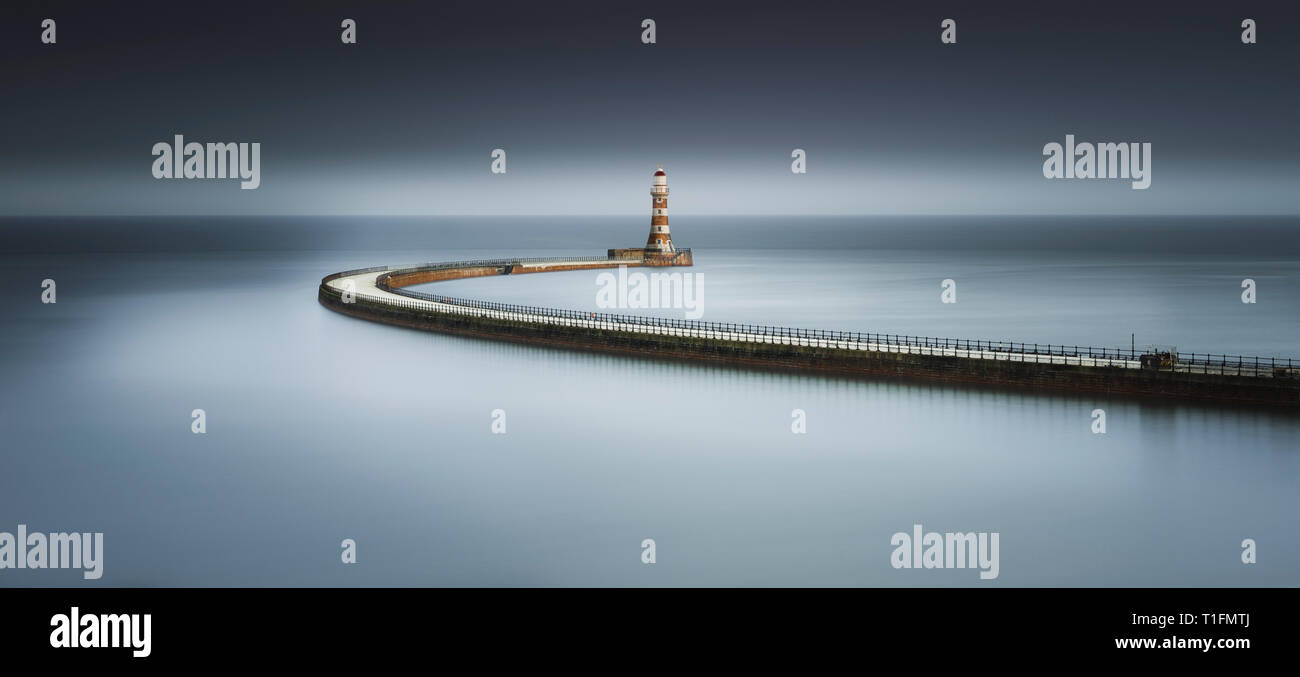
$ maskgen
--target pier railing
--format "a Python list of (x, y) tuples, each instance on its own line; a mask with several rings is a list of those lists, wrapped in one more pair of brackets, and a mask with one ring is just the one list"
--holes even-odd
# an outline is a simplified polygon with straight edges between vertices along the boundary
[[(413, 299), (486, 311), (581, 322), (587, 324), (640, 328), (656, 333), (670, 332), (725, 337), (733, 336), (745, 341), (762, 340), (775, 343), (834, 346), (838, 344), (854, 344), (849, 348), (898, 352), (918, 349), (931, 354), (988, 353), (995, 359), (1001, 354), (1018, 356), (1019, 361), (1049, 362), (1062, 357), (1062, 363), (1089, 361), (1091, 365), (1137, 367), (1143, 355), (1152, 354), (1146, 350), (1012, 341), (921, 336), (884, 333), (807, 329), (739, 323), (728, 323), (560, 309), (462, 298), (402, 288), (389, 289), (384, 285), (386, 291)], [(1181, 372), (1249, 376), (1293, 375), (1297, 366), (1291, 358), (1198, 353), (1175, 353), (1166, 369)], [(486, 267), (555, 262), (619, 261), (605, 256), (517, 258), (434, 263), (417, 266), (391, 266), (348, 271), (330, 276), (325, 281), (349, 275), (380, 271), (414, 271), (469, 267)]]

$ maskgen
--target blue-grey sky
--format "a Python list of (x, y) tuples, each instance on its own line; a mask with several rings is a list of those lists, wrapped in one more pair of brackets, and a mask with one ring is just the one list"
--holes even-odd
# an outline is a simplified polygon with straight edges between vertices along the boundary
[[(651, 171), (661, 163), (669, 173), (673, 213), (710, 214), (1300, 214), (1300, 138), (1295, 129), (1300, 88), (1300, 14), (1291, 3), (1217, 3), (1217, 7), (1162, 7), (1137, 3), (711, 3), (666, 1), (649, 3), (223, 3), (202, 9), (181, 3), (46, 3), (7, 6), (0, 17), (0, 134), (0, 215), (256, 214), (409, 215), (644, 214)], [(190, 141), (261, 142), (261, 188), (241, 191), (235, 181), (153, 179), (151, 147), (180, 133)], [(1047, 180), (1042, 176), (1043, 146), (1069, 134), (1081, 141), (1152, 143), (1152, 183), (1145, 192), (1119, 180)], [(940, 21), (957, 20), (957, 45), (940, 43)], [(340, 43), (342, 19), (358, 21), (357, 45)], [(57, 20), (57, 44), (41, 44), (41, 19)], [(1241, 44), (1241, 20), (1258, 22), (1258, 44)], [(794, 147), (808, 151), (806, 175), (789, 171)], [(492, 149), (507, 151), (507, 174), (490, 173)], [(643, 18), (657, 21), (656, 44), (641, 44)]]

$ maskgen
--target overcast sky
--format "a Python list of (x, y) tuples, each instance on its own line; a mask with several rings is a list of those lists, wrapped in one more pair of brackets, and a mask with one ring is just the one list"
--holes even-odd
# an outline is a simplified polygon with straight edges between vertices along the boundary
[[(434, 3), (216, 3), (210, 10), (184, 3), (44, 3), (0, 9), (0, 130), (0, 213), (9, 215), (106, 214), (645, 214), (650, 174), (659, 163), (668, 171), (674, 213), (712, 214), (1295, 214), (1300, 212), (1300, 111), (1300, 14), (1293, 3), (1218, 3), (1220, 9), (1158, 7), (1144, 3), (724, 3), (660, 2)], [(151, 174), (153, 144), (181, 133), (190, 141), (261, 142), (261, 188), (243, 191), (230, 180), (157, 180)], [(1119, 180), (1047, 180), (1042, 176), (1043, 146), (1069, 133), (1080, 141), (1149, 142), (1153, 147), (1151, 188), (1142, 192)], [(339, 38), (344, 17), (358, 22), (358, 44), (344, 46)], [(1259, 44), (1241, 44), (1241, 19), (1257, 20)], [(57, 20), (57, 45), (40, 44), (42, 18)], [(940, 21), (956, 19), (958, 44), (940, 44)], [(490, 173), (492, 149), (507, 150), (507, 174)], [(807, 150), (807, 174), (789, 171), (794, 147)], [(657, 21), (657, 44), (641, 44), (643, 18)]]

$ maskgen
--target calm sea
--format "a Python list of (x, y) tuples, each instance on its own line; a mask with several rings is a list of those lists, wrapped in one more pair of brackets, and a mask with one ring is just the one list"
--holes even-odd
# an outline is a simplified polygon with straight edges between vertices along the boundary
[[(318, 306), (315, 286), (327, 272), (380, 264), (520, 255), (593, 254), (642, 241), (646, 219), (197, 219), (8, 221), (0, 282), (5, 312), (0, 340), (0, 530), (104, 532), (104, 578), (83, 582), (78, 571), (0, 570), (0, 586), (597, 585), (1061, 585), (1240, 586), (1300, 584), (1300, 416), (1275, 411), (767, 373), (553, 350), (405, 330), (344, 317)], [(1016, 220), (768, 220), (747, 240), (744, 219), (674, 218), (679, 245), (694, 246), (705, 320), (1106, 347), (1174, 345), (1183, 351), (1300, 356), (1300, 253), (1280, 220)], [(1000, 576), (985, 582), (971, 570), (894, 570), (890, 537), (916, 524), (928, 531), (999, 532)], [(597, 309), (595, 271), (454, 281), (435, 287), (455, 295), (564, 308)], [(340, 541), (356, 540), (358, 564), (340, 563)], [(57, 304), (40, 304), (41, 280), (57, 281)], [(1241, 303), (1241, 281), (1256, 280), (1258, 303)], [(1258, 543), (1258, 563), (1241, 563), (1241, 541)], [(207, 433), (191, 434), (191, 410), (206, 411)], [(956, 281), (957, 304), (939, 302), (944, 279)], [(806, 411), (807, 434), (791, 434), (793, 409)], [(1106, 410), (1107, 434), (1092, 434), (1092, 410)], [(641, 542), (656, 541), (656, 564), (641, 563)], [(497, 409), (505, 412), (506, 434), (490, 430)]]

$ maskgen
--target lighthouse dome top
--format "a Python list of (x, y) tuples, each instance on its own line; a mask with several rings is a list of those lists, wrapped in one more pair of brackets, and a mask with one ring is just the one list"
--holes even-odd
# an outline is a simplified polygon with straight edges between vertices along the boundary
[(662, 168), (659, 168), (654, 174), (654, 176), (666, 176), (666, 174)]

